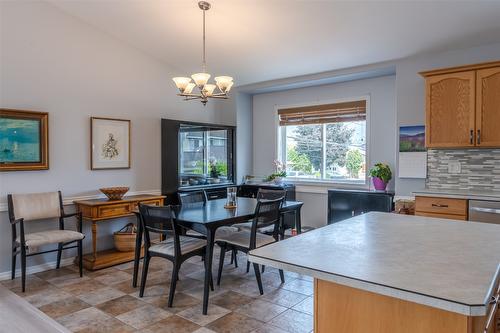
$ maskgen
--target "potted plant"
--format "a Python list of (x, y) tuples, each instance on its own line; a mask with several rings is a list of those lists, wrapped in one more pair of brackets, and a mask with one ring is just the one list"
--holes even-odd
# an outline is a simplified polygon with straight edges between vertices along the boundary
[(370, 170), (370, 175), (372, 178), (373, 184), (376, 190), (378, 190), (385, 191), (387, 186), (387, 185), (392, 178), (392, 172), (389, 166), (389, 165), (382, 163), (376, 163)]
[(265, 179), (269, 182), (273, 181), (278, 184), (282, 182), (283, 178), (287, 176), (285, 164), (280, 161), (276, 160), (274, 161), (275, 169), (277, 171), (274, 172)]

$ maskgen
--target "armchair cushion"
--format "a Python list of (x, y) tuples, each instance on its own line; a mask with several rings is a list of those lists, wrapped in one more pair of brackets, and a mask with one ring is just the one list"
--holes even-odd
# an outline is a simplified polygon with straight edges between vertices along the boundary
[(61, 216), (61, 211), (59, 197), (59, 192), (48, 192), (44, 193), (18, 194), (12, 194), (12, 200), (15, 219), (23, 218), (26, 221), (50, 218), (57, 218)]
[[(206, 246), (206, 240), (185, 236), (179, 236), (181, 252), (181, 254), (185, 254), (202, 248)], [(175, 255), (174, 248), (174, 241), (173, 237), (169, 237), (169, 238), (157, 244), (153, 245), (148, 250), (153, 253), (164, 254), (164, 255), (173, 256)]]
[[(75, 231), (67, 230), (53, 230), (49, 231), (45, 231), (41, 232), (29, 233), (25, 234), (25, 238), (26, 246), (32, 249), (40, 246), (48, 244), (61, 243), (65, 243), (73, 241), (80, 240), (84, 238), (84, 234)], [(20, 237), (17, 237), (16, 242), (20, 243)]]
[[(244, 230), (222, 237), (216, 237), (216, 241), (223, 242), (245, 248), (250, 248), (250, 243), (251, 231)], [(276, 241), (272, 236), (264, 235), (266, 234), (256, 233), (256, 247), (258, 248), (268, 244), (273, 243)]]

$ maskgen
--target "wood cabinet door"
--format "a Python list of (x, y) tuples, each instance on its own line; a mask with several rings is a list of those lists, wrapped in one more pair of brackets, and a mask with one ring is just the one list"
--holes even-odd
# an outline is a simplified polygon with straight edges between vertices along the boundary
[(430, 148), (438, 148), (470, 147), (475, 145), (475, 71), (463, 72), (439, 75), (429, 77), (426, 81), (426, 146)]
[(486, 69), (477, 71), (476, 94), (476, 145), (482, 147), (500, 147), (500, 67)]

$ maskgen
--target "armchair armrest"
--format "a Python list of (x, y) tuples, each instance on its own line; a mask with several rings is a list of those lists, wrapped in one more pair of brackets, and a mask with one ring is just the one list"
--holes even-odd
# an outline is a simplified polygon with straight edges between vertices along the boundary
[(67, 218), (75, 216), (80, 216), (83, 214), (80, 212), (73, 212), (75, 213), (64, 214), (60, 217), (65, 218)]
[(61, 218), (60, 229), (64, 229), (64, 226), (63, 219), (71, 217), (77, 217), (77, 223), (76, 227), (78, 232), (82, 233), (82, 229), (83, 219), (82, 212), (73, 212), (75, 213), (63, 214), (62, 213)]
[(13, 225), (17, 224), (18, 223), (22, 223), (24, 222), (24, 218), (20, 218), (18, 219), (12, 220), (9, 222)]

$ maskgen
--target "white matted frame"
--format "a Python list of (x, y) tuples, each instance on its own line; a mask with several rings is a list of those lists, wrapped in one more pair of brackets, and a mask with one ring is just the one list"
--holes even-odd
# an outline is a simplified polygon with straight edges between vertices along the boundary
[(131, 165), (131, 121), (122, 119), (90, 117), (91, 126), (90, 139), (90, 152), (91, 170), (117, 169), (129, 169)]

